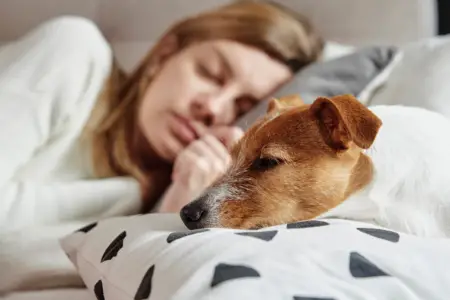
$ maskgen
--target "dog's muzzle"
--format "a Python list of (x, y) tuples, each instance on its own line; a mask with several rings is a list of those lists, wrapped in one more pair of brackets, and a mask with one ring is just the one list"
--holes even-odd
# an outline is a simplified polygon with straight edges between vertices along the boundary
[(208, 196), (206, 195), (198, 198), (192, 202), (186, 205), (182, 208), (180, 212), (180, 216), (185, 225), (191, 230), (197, 229), (205, 227), (205, 221), (209, 215), (209, 211), (207, 201)]

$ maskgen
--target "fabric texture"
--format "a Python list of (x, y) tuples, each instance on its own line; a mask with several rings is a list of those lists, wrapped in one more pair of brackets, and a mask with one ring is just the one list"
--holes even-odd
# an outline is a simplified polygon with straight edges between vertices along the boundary
[(37, 287), (60, 286), (63, 282), (68, 286), (81, 284), (79, 277), (59, 246), (57, 240), (89, 220), (136, 213), (140, 206), (140, 191), (138, 183), (129, 178), (96, 179), (91, 170), (89, 151), (81, 137), (82, 131), (111, 67), (111, 50), (99, 31), (90, 21), (75, 17), (65, 17), (48, 21), (18, 40), (0, 48), (0, 220), (0, 293), (18, 289)]
[(319, 219), (271, 227), (259, 230), (207, 229), (187, 231), (176, 214), (163, 215), (159, 214), (110, 219), (91, 224), (62, 239), (62, 245), (68, 256), (77, 268), (91, 293), (99, 299), (112, 300), (145, 299), (247, 299), (360, 299), (445, 300), (450, 291), (450, 273), (448, 275), (450, 243), (449, 239), (428, 239), (400, 233), (358, 222), (333, 219)]
[(310, 104), (319, 96), (333, 96), (343, 94), (351, 94), (358, 96), (374, 78), (376, 78), (384, 69), (390, 65), (397, 52), (397, 47), (377, 46), (375, 47), (368, 47), (359, 49), (339, 57), (310, 65), (298, 72), (291, 81), (284, 85), (271, 96), (238, 120), (237, 125), (243, 128), (247, 128), (266, 113), (268, 101), (273, 97), (281, 97), (286, 95), (297, 94), (301, 96), (305, 103)]
[(0, 298), (3, 300), (95, 300), (95, 296), (92, 295), (88, 290), (84, 288), (78, 289), (55, 289), (31, 291), (15, 292)]
[(378, 83), (372, 89), (373, 91), (367, 99), (370, 105), (377, 105), (381, 104), (394, 105), (416, 106), (439, 112), (450, 119), (450, 86), (448, 83), (450, 76), (450, 35), (444, 35), (431, 38), (416, 42), (401, 48), (395, 60), (395, 63), (386, 74), (382, 74)]

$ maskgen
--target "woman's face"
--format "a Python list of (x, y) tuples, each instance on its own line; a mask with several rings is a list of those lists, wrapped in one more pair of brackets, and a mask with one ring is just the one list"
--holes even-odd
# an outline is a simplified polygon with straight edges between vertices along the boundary
[(222, 127), (231, 125), (237, 117), (251, 109), (260, 100), (267, 96), (290, 78), (291, 74), (287, 67), (271, 58), (263, 52), (232, 41), (221, 41), (217, 40), (195, 44), (173, 55), (166, 61), (149, 86), (145, 94), (139, 110), (139, 125), (145, 137), (159, 155), (165, 160), (173, 161), (180, 152), (191, 142), (207, 133), (214, 134)]

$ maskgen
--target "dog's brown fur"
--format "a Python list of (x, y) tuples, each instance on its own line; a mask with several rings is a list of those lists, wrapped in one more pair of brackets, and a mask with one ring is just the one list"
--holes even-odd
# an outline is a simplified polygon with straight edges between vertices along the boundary
[(217, 226), (235, 228), (257, 228), (313, 218), (331, 209), (368, 184), (372, 180), (373, 168), (370, 158), (363, 154), (362, 150), (371, 146), (382, 124), (380, 119), (371, 112), (350, 94), (329, 98), (319, 98), (311, 105), (305, 105), (298, 96), (289, 96), (278, 100), (274, 99), (270, 102), (266, 116), (249, 129), (232, 151), (233, 164), (226, 174), (195, 202), (200, 203), (207, 213), (193, 228)]

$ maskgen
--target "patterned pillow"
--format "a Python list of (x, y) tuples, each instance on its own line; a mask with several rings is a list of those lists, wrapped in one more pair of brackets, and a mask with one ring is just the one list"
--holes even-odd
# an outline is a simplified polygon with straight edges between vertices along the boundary
[(99, 299), (111, 300), (206, 299), (289, 299), (296, 300), (367, 299), (445, 299), (450, 293), (450, 255), (450, 241), (442, 239), (426, 239), (399, 233), (358, 222), (326, 219), (306, 221), (257, 230), (207, 229), (191, 231), (186, 230), (177, 215), (150, 214), (146, 215), (108, 219), (89, 225), (67, 236), (61, 241), (62, 247), (78, 270), (89, 290)]

